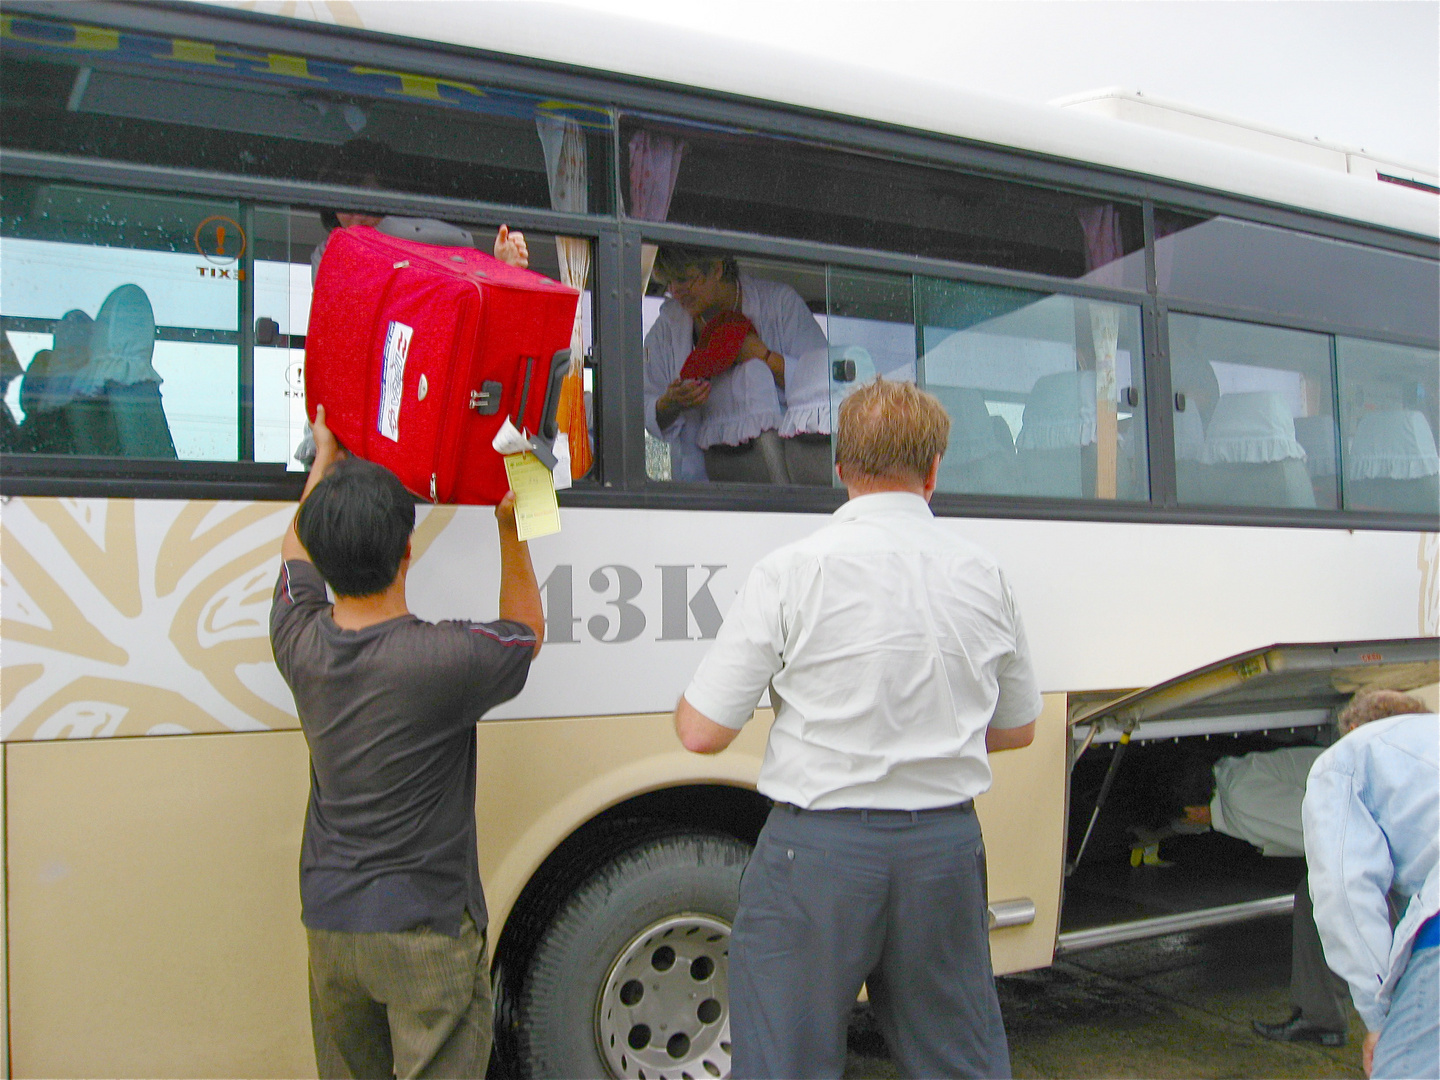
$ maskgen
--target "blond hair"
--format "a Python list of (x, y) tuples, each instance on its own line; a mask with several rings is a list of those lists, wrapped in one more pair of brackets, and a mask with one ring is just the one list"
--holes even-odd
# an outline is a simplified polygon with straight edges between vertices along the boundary
[(880, 379), (861, 387), (843, 401), (839, 409), (835, 441), (837, 462), (851, 477), (926, 479), (937, 455), (943, 455), (949, 439), (950, 419), (938, 399), (910, 383)]
[(1428, 712), (1426, 705), (1415, 697), (1398, 691), (1386, 689), (1374, 689), (1358, 692), (1337, 717), (1337, 725), (1341, 734), (1347, 734), (1364, 724), (1392, 716)]

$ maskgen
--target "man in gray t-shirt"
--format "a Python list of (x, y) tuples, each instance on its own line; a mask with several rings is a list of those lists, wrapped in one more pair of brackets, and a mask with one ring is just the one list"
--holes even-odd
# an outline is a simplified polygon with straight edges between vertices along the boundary
[(320, 410), (315, 425), (317, 454), (295, 522), (285, 536), (271, 619), (271, 638), (278, 667), (293, 693), (311, 757), (311, 786), (300, 863), (302, 911), (309, 946), (312, 1027), (320, 1076), (482, 1076), (489, 1056), (492, 1027), (484, 900), (478, 873), (475, 818), (476, 722), (489, 709), (520, 692), (544, 631), (541, 603), (527, 548), (516, 535), (512, 495), (496, 507), (502, 564), (498, 622), (424, 622), (410, 613), (404, 597), (415, 502), (387, 469), (343, 455)]

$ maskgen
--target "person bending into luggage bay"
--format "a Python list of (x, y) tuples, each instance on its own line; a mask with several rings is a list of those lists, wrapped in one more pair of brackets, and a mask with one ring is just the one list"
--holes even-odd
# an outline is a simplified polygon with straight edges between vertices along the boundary
[(776, 712), (757, 788), (776, 802), (742, 879), (729, 965), (733, 1075), (742, 1078), (840, 1077), (844, 1068), (847, 1020), (863, 983), (900, 1071), (912, 1077), (1009, 1077), (1009, 1054), (990, 964), (984, 844), (972, 801), (992, 783), (987, 753), (1030, 745), (1042, 703), (1018, 610), (1003, 572), (991, 556), (938, 524), (928, 509), (950, 421), (937, 399), (907, 383), (878, 381), (856, 391), (839, 409), (835, 467), (850, 499), (818, 533), (765, 556), (752, 571), (674, 714), (675, 727), (687, 750), (719, 753), (738, 735), (768, 685)]
[(314, 428), (317, 453), (297, 514), (282, 542), (282, 564), (271, 611), (271, 640), (278, 668), (292, 691), (311, 760), (311, 786), (300, 859), (301, 916), (307, 931), (312, 1028), (320, 1077), (480, 1077), (485, 1073), (493, 1035), (485, 904), (478, 872), (475, 816), (476, 720), (520, 691), (543, 636), (543, 608), (526, 544), (517, 538), (512, 494), (496, 506), (501, 568), (497, 622), (426, 622), (410, 614), (405, 598), (416, 503), (384, 467), (343, 455), (319, 407)]
[[(662, 245), (657, 254), (654, 271), (670, 292), (644, 342), (645, 424), (653, 436), (670, 444), (673, 481), (830, 484), (827, 338), (799, 294), (791, 286), (740, 273), (733, 257), (702, 249)], [(745, 316), (750, 324), (731, 366), (708, 378), (686, 378), (681, 371), (710, 323), (736, 314)], [(799, 382), (816, 388), (815, 401), (789, 400), (786, 387)]]
[[(1175, 823), (1174, 832), (1197, 832), (1209, 828), (1252, 844), (1268, 857), (1305, 857), (1301, 809), (1308, 776), (1325, 747), (1305, 745), (1224, 757), (1212, 764), (1196, 762), (1182, 782), (1176, 798), (1183, 806), (1183, 818)], [(1327, 966), (1305, 877), (1294, 893), (1292, 920), (1291, 1016), (1281, 1022), (1250, 1021), (1255, 1032), (1269, 1039), (1284, 1042), (1310, 1041), (1334, 1048), (1345, 1044), (1348, 1025), (1345, 981)], [(1393, 690), (1360, 693), (1337, 717), (1337, 729), (1341, 735), (1372, 719), (1424, 709), (1419, 700)]]
[[(1305, 845), (1315, 917), (1327, 962), (1348, 981), (1353, 1001), (1368, 1031), (1361, 1050), (1364, 1073), (1378, 1080), (1397, 1078), (1440, 1078), (1440, 875), (1437, 871), (1437, 848), (1440, 844), (1440, 718), (1419, 702), (1419, 710), (1373, 720), (1346, 734), (1317, 761), (1311, 771), (1303, 803)], [(1392, 905), (1399, 910), (1398, 922), (1391, 919)]]

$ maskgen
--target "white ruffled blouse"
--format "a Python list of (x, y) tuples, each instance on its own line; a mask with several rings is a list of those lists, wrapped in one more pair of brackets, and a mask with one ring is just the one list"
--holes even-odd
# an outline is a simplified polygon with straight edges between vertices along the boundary
[(740, 274), (741, 310), (752, 322), (765, 345), (785, 357), (786, 383), (800, 389), (818, 382), (806, 368), (819, 365), (826, 392), (822, 402), (818, 395), (798, 394), (792, 409), (765, 362), (756, 359), (739, 364), (712, 380), (709, 398), (702, 407), (684, 411), (667, 429), (659, 429), (655, 413), (656, 402), (675, 379), (694, 345), (694, 323), (683, 306), (667, 298), (645, 340), (645, 423), (651, 434), (668, 442), (672, 450), (672, 477), (677, 480), (705, 480), (702, 449), (716, 444), (740, 445), (771, 429), (787, 436), (799, 432), (829, 432), (830, 402), (823, 368), (827, 354), (826, 336), (798, 293), (788, 285)]

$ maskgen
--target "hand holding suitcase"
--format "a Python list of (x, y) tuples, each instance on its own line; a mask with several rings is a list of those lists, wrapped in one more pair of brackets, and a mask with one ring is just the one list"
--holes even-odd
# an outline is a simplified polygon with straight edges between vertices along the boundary
[(554, 439), (556, 403), (565, 366), (579, 292), (535, 273), (513, 267), (474, 249), (441, 247), (390, 237), (364, 226), (333, 231), (317, 275), (307, 338), (305, 375), (308, 415), (323, 402), (330, 428), (349, 451), (391, 469), (411, 492), (435, 502), (494, 505), (509, 491), (504, 464), (490, 443), (506, 418), (542, 444)]

